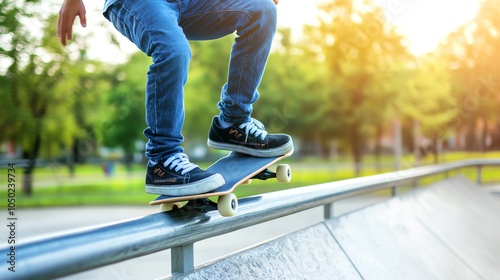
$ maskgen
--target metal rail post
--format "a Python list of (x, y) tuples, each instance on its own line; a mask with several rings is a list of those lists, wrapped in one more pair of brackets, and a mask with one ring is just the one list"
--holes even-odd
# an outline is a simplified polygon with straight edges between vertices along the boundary
[(397, 186), (393, 186), (391, 189), (391, 195), (392, 197), (396, 197), (397, 195)]
[(334, 218), (334, 207), (333, 203), (329, 203), (324, 205), (324, 219), (327, 220)]
[(476, 179), (478, 184), (482, 184), (482, 165), (477, 165), (477, 179)]
[(190, 244), (182, 245), (171, 249), (171, 264), (172, 274), (177, 273), (186, 273), (194, 271), (194, 254), (193, 243)]

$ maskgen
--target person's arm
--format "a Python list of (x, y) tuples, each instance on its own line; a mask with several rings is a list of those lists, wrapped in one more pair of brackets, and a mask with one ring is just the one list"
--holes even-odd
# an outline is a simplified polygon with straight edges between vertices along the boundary
[(82, 0), (64, 0), (61, 8), (59, 14), (57, 34), (61, 41), (62, 45), (66, 46), (66, 40), (72, 40), (72, 28), (74, 21), (77, 16), (80, 18), (80, 22), (81, 26), (86, 27), (86, 12), (84, 4)]
[(273, 0), (273, 2), (277, 5), (279, 1), (280, 0)]

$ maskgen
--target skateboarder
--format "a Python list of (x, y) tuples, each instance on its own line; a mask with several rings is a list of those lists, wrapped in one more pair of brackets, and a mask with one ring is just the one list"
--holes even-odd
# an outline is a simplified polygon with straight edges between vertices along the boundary
[[(146, 156), (149, 160), (146, 175), (146, 192), (169, 195), (173, 192), (179, 195), (185, 195), (202, 193), (215, 189), (223, 184), (224, 180), (220, 174), (205, 171), (190, 162), (181, 145), (183, 141), (182, 130), (184, 119), (184, 86), (187, 80), (189, 62), (191, 58), (191, 53), (188, 40), (205, 40), (218, 38), (236, 32), (237, 36), (233, 45), (230, 58), (228, 80), (222, 87), (221, 99), (217, 105), (220, 111), (219, 115), (214, 117), (209, 132), (208, 145), (213, 148), (233, 150), (261, 157), (281, 155), (291, 150), (293, 146), (291, 137), (284, 134), (268, 134), (261, 122), (251, 118), (252, 105), (259, 97), (257, 90), (263, 74), (276, 28), (276, 0), (150, 0), (146, 1), (124, 0), (104, 0), (103, 14), (116, 28), (142, 51), (152, 58), (153, 62), (147, 73), (146, 98), (146, 128), (144, 133), (148, 140), (146, 147)], [(63, 45), (72, 37), (72, 24), (78, 15), (82, 27), (86, 26), (85, 9), (82, 0), (64, 0), (59, 14), (58, 35)]]

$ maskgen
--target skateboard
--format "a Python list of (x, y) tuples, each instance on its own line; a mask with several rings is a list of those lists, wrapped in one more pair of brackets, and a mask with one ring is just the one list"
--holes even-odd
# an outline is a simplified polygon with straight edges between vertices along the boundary
[[(278, 165), (275, 172), (271, 171), (268, 167), (289, 156), (293, 153), (293, 149), (289, 152), (281, 156), (271, 157), (256, 157), (237, 152), (231, 152), (227, 155), (221, 158), (206, 169), (212, 172), (221, 174), (225, 180), (225, 184), (209, 192), (200, 194), (183, 196), (177, 196), (161, 195), (149, 203), (151, 205), (161, 205), (160, 209), (162, 212), (180, 208), (191, 202), (195, 204), (204, 199), (208, 201), (208, 197), (218, 197), (216, 205), (216, 208), (222, 216), (228, 217), (233, 216), (237, 213), (238, 207), (238, 199), (233, 193), (236, 187), (244, 184), (248, 184), (254, 179), (266, 180), (272, 178), (276, 178), (278, 182), (290, 182), (291, 178), (291, 170), (289, 164), (282, 164)], [(210, 201), (208, 203), (216, 204)]]

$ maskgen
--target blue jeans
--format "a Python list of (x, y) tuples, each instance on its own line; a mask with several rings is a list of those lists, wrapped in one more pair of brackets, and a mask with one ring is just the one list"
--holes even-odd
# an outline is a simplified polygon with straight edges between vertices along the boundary
[(184, 119), (184, 86), (187, 80), (191, 52), (188, 40), (206, 40), (220, 38), (236, 31), (237, 36), (231, 50), (228, 79), (221, 89), (221, 99), (217, 105), (220, 110), (220, 116), (224, 121), (240, 123), (249, 121), (252, 110), (252, 105), (259, 97), (257, 90), (262, 78), (276, 28), (276, 7), (272, 0), (118, 0), (105, 10), (104, 14), (124, 36), (130, 40), (142, 51), (152, 58), (153, 62), (147, 73), (146, 98), (146, 119), (147, 127), (143, 133), (149, 140), (146, 146), (146, 156), (152, 161), (163, 161), (174, 153), (183, 152), (181, 145), (183, 141), (182, 130)]

